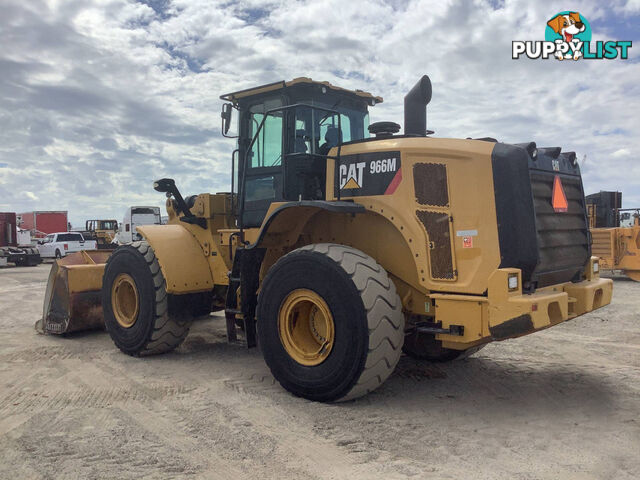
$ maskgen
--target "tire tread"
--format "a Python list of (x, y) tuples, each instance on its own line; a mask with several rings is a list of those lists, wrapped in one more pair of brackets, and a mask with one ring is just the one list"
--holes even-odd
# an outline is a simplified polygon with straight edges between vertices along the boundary
[(366, 310), (369, 334), (369, 345), (364, 368), (354, 385), (339, 401), (347, 401), (363, 396), (379, 387), (392, 373), (400, 358), (404, 337), (404, 318), (401, 301), (392, 282), (387, 273), (373, 258), (354, 248), (338, 244), (311, 244), (300, 249), (323, 253), (337, 263), (351, 278), (359, 292)]
[(137, 241), (130, 244), (144, 259), (148, 267), (152, 277), (155, 292), (154, 319), (154, 323), (151, 334), (143, 348), (136, 352), (130, 352), (121, 348), (124, 353), (143, 356), (165, 353), (173, 350), (179, 346), (187, 336), (191, 325), (191, 319), (188, 315), (169, 313), (169, 297), (166, 291), (166, 282), (152, 247), (145, 241)]

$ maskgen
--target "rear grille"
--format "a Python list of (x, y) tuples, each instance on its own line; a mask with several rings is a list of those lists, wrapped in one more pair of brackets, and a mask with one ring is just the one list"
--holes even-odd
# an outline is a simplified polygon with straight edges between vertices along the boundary
[(552, 203), (552, 195), (555, 172), (547, 172), (531, 170), (530, 175), (536, 222), (539, 258), (535, 273), (539, 287), (572, 280), (582, 269), (588, 260), (590, 254), (589, 249), (589, 235), (585, 218), (585, 208), (581, 177), (561, 175), (561, 181), (568, 203), (568, 212), (555, 212)]
[(613, 230), (597, 230), (592, 230), (592, 254), (599, 257), (604, 258), (608, 260), (613, 257)]
[[(539, 149), (537, 157), (531, 157), (528, 151), (520, 146), (497, 143), (492, 153), (493, 174), (501, 258), (500, 268), (512, 267), (522, 269), (523, 290), (530, 292), (537, 288), (572, 281), (579, 281), (590, 256), (589, 233), (581, 176), (574, 154), (561, 154), (559, 148)], [(560, 177), (568, 205), (567, 212), (556, 212), (552, 205), (553, 184), (556, 176)]]
[(454, 279), (453, 256), (452, 258), (450, 227), (450, 218), (448, 213), (417, 210), (416, 215), (423, 224), (429, 235), (430, 243), (429, 256), (431, 268), (431, 276), (435, 279)]

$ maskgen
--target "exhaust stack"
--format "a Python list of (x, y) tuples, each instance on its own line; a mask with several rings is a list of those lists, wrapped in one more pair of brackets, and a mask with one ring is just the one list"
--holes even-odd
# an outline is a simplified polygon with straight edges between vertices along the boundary
[(432, 88), (430, 80), (427, 75), (423, 75), (420, 79), (404, 98), (404, 135), (426, 136), (427, 129), (426, 126), (426, 108), (431, 99), (432, 93)]

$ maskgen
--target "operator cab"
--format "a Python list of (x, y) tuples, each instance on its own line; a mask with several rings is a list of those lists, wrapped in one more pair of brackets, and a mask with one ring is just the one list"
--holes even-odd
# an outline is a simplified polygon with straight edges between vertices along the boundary
[(325, 199), (327, 160), (330, 150), (345, 142), (363, 139), (368, 136), (369, 117), (367, 108), (381, 102), (382, 98), (359, 90), (351, 91), (336, 87), (327, 82), (317, 82), (307, 78), (298, 78), (288, 82), (283, 81), (224, 95), (219, 98), (231, 103), (223, 105), (223, 135), (228, 132), (232, 108), (239, 110), (238, 129), (238, 176), (232, 180), (238, 185), (238, 193), (240, 200), (241, 226), (245, 228), (260, 227), (269, 207), (272, 202)]

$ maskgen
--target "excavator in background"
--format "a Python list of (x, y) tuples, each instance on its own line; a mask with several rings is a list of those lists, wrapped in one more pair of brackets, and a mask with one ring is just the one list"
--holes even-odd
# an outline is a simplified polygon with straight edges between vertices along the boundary
[(581, 175), (575, 153), (555, 147), (538, 148), (534, 142), (506, 144), (491, 138), (463, 139), (434, 138), (426, 127), (426, 108), (432, 93), (430, 79), (424, 75), (404, 98), (404, 134), (396, 122), (369, 123), (369, 109), (383, 99), (361, 90), (350, 90), (305, 78), (277, 82), (223, 95), (222, 134), (228, 136), (233, 110), (238, 112), (237, 146), (231, 157), (232, 192), (183, 196), (172, 178), (157, 179), (153, 188), (167, 196), (168, 224), (136, 227), (142, 238), (110, 252), (83, 252), (58, 261), (50, 273), (40, 330), (51, 334), (104, 325), (118, 349), (132, 356), (159, 354), (174, 350), (187, 336), (193, 317), (224, 309), (228, 341), (260, 349), (275, 378), (291, 393), (315, 401), (340, 401), (359, 397), (379, 387), (393, 371), (402, 352), (427, 361), (446, 361), (470, 355), (490, 342), (522, 336), (562, 323), (611, 303), (612, 280), (599, 278), (597, 257), (592, 257)]
[(592, 238), (592, 250), (594, 254), (600, 257), (600, 267), (609, 270), (622, 270), (624, 274), (635, 281), (640, 282), (640, 208), (622, 208), (622, 192), (601, 191), (586, 197), (590, 229)]

